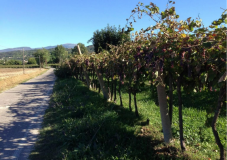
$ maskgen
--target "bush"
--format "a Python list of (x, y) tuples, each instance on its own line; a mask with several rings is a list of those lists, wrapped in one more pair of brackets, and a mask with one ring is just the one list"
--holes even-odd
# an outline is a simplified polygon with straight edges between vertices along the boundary
[(6, 61), (5, 65), (21, 65), (22, 63), (22, 61), (18, 60), (9, 60), (7, 61)]
[(29, 58), (28, 61), (27, 65), (28, 64), (37, 64), (36, 59), (32, 57), (33, 58)]
[(87, 49), (83, 43), (78, 43), (72, 50), (72, 54), (77, 55), (79, 55), (79, 52), (77, 46), (78, 44), (80, 46), (80, 50), (82, 54), (88, 54), (88, 50)]
[(61, 64), (63, 65), (59, 66), (59, 68), (56, 68), (54, 72), (57, 77), (61, 78), (65, 78), (73, 76), (72, 72), (71, 71), (71, 70), (67, 64)]
[(0, 60), (0, 64), (4, 64), (4, 60)]
[(47, 66), (49, 66), (53, 68), (59, 68), (59, 64), (47, 64)]

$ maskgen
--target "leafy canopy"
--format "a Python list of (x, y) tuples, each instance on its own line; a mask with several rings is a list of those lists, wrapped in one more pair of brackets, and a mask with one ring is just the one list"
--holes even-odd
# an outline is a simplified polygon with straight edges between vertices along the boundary
[[(33, 54), (36, 59), (36, 60), (39, 65), (39, 62), (43, 68), (44, 63), (47, 63), (49, 61), (50, 57), (49, 51), (48, 50), (43, 48), (44, 49), (39, 49), (35, 52)], [(39, 61), (39, 56), (40, 58), (40, 63)]]
[(129, 32), (124, 32), (124, 27), (122, 30), (119, 25), (118, 31), (117, 28), (115, 26), (111, 26), (107, 25), (108, 26), (103, 29), (99, 30), (97, 30), (93, 33), (93, 37), (89, 40), (88, 39), (88, 43), (91, 42), (94, 46), (94, 50), (97, 54), (98, 53), (104, 50), (110, 50), (110, 47), (106, 44), (117, 45), (118, 45), (124, 42), (130, 41), (130, 36)]
[(77, 46), (78, 44), (80, 46), (80, 50), (82, 54), (88, 54), (88, 50), (87, 49), (83, 43), (78, 43), (72, 50), (72, 54), (75, 55), (79, 55), (79, 52)]
[(54, 50), (51, 54), (51, 58), (54, 63), (59, 63), (65, 60), (68, 56), (68, 51), (66, 51), (66, 49), (61, 45), (57, 45), (57, 48), (56, 46)]

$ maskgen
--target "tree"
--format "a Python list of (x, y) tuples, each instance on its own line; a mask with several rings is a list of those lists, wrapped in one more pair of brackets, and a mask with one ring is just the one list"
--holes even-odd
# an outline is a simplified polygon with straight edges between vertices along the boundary
[[(48, 62), (50, 58), (50, 54), (49, 54), (48, 50), (47, 50), (43, 48), (44, 49), (39, 49), (35, 52), (33, 54), (36, 58), (36, 62), (41, 65), (41, 67), (45, 66), (43, 65), (48, 63), (46, 62)], [(40, 58), (40, 63), (39, 60), (39, 56)]]
[(7, 65), (21, 65), (23, 63), (19, 60), (9, 60), (4, 64)]
[(76, 55), (80, 55), (79, 54), (77, 46), (78, 44), (80, 47), (81, 53), (84, 54), (88, 54), (88, 50), (87, 49), (83, 43), (78, 43), (72, 50), (72, 54)]
[(61, 45), (56, 45), (58, 46), (54, 48), (56, 49), (51, 53), (51, 58), (54, 63), (62, 63), (68, 56), (68, 51), (66, 51), (66, 49)]
[(4, 60), (0, 60), (0, 64), (4, 64)]
[(32, 57), (28, 59), (28, 64), (37, 64), (36, 59)]
[(93, 37), (89, 40), (88, 39), (88, 43), (91, 41), (94, 47), (94, 51), (97, 53), (98, 53), (103, 50), (110, 50), (109, 46), (106, 44), (118, 45), (124, 42), (129, 41), (130, 41), (130, 35), (128, 31), (124, 32), (124, 27), (122, 30), (119, 25), (118, 31), (117, 28), (115, 26), (111, 26), (107, 25), (107, 27), (106, 27), (100, 31), (98, 30), (97, 30), (93, 33)]

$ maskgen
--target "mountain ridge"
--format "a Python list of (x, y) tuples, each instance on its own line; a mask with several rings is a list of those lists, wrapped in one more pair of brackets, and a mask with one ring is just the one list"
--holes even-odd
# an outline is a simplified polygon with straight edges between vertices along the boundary
[[(0, 50), (0, 52), (7, 52), (16, 51), (23, 50), (23, 49), (24, 48), (24, 50), (30, 50), (43, 49), (41, 48), (50, 49), (54, 48), (58, 45), (53, 45), (55, 46), (50, 46), (35, 48), (26, 47), (21, 47), (9, 48)], [(76, 44), (70, 43), (67, 43), (63, 44), (59, 44), (66, 48), (74, 48), (75, 45), (76, 47)]]

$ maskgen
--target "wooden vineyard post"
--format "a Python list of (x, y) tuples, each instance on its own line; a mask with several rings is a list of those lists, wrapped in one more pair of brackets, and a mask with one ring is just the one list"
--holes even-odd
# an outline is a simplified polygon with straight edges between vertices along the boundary
[(23, 49), (23, 74), (25, 74), (25, 70), (24, 59), (24, 47)]
[(101, 88), (103, 93), (104, 98), (108, 100), (109, 102), (109, 96), (107, 88), (105, 86), (103, 79), (103, 77), (99, 72), (96, 66), (95, 68), (94, 66), (95, 70), (95, 71), (97, 75), (99, 82)]
[(41, 66), (40, 55), (39, 56), (39, 65), (41, 71)]
[[(88, 75), (85, 67), (83, 67), (83, 72), (85, 76), (87, 84), (87, 85), (90, 89), (91, 87), (89, 76), (90, 75)], [(78, 50), (80, 55), (82, 55), (80, 49), (79, 45), (77, 45)]]

